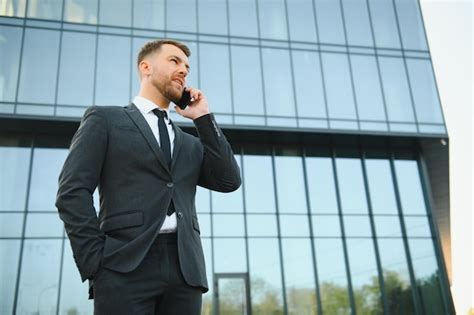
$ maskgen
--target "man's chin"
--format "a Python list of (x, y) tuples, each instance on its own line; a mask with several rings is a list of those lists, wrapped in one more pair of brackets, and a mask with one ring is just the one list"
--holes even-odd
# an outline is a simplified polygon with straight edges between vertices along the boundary
[(166, 94), (165, 96), (172, 102), (176, 104), (181, 98), (183, 93), (183, 90), (178, 91), (177, 89), (168, 89)]

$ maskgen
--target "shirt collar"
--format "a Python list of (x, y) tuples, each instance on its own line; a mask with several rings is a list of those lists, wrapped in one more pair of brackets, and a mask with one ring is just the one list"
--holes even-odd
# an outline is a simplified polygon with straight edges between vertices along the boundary
[(167, 119), (166, 117), (165, 119), (169, 120), (170, 115), (169, 106), (166, 110), (160, 107), (151, 101), (143, 97), (139, 96), (135, 96), (133, 102), (137, 107), (143, 114), (147, 114), (151, 112), (153, 110), (157, 108), (162, 111), (166, 111), (167, 115)]

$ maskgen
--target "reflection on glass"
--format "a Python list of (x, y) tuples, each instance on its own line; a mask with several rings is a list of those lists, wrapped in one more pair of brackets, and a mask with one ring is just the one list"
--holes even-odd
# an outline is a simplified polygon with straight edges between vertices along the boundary
[(288, 314), (316, 314), (316, 296), (313, 259), (309, 239), (282, 239), (283, 262), (285, 278), (286, 295), (288, 310)]
[(0, 101), (11, 102), (15, 101), (20, 57), (20, 49), (22, 34), (21, 28), (5, 26), (1, 25), (0, 28), (0, 55), (2, 56), (0, 59)]
[(281, 277), (280, 255), (277, 238), (270, 239), (249, 239), (249, 255), (251, 295), (252, 295), (252, 314), (283, 314), (283, 295)]
[(248, 302), (246, 298), (247, 294), (246, 289), (245, 280), (241, 278), (222, 278), (218, 280), (218, 308), (219, 314), (238, 315), (247, 315), (246, 309)]
[(276, 178), (279, 213), (307, 213), (307, 202), (306, 198), (302, 164), (302, 158), (299, 156), (275, 156), (275, 163)]
[(265, 95), (268, 115), (285, 116), (295, 116), (295, 111), (291, 68), (290, 63), (289, 51), (285, 49), (279, 49), (263, 48), (262, 50), (264, 71)]
[(400, 196), (402, 208), (404, 214), (421, 214), (426, 215), (426, 209), (417, 163), (417, 161), (413, 160), (395, 160), (395, 168), (398, 188)]
[(171, 31), (196, 32), (196, 0), (174, 0), (172, 1), (166, 1), (166, 29)]
[(59, 44), (59, 32), (50, 30), (26, 28), (21, 70), (20, 76), (19, 93), (18, 97), (20, 102), (54, 103), (56, 84), (58, 60)]
[(243, 155), (244, 175), (243, 177), (245, 189), (245, 194), (246, 210), (248, 213), (253, 212), (276, 212), (275, 204), (274, 187), (272, 164), (272, 160), (270, 156), (260, 155)]
[(99, 0), (100, 7), (99, 12), (99, 23), (102, 25), (109, 25), (116, 26), (131, 27), (132, 0)]
[(229, 12), (230, 30), (230, 35), (233, 36), (258, 37), (257, 15), (256, 6), (256, 0), (229, 0), (228, 3), (229, 7), (228, 12)]
[(57, 20), (61, 20), (62, 16), (62, 10), (63, 0), (29, 0), (27, 17), (30, 18), (46, 19)]
[(165, 10), (164, 6), (165, 0), (156, 0), (152, 1), (148, 0), (133, 0), (133, 25), (135, 28), (152, 29), (156, 29), (163, 30), (165, 18), (164, 19)]
[(97, 24), (97, 16), (98, 0), (65, 0), (65, 5), (64, 20), (68, 22), (77, 23)]
[(245, 240), (242, 238), (234, 238), (230, 239), (222, 238), (213, 238), (214, 246), (214, 250), (215, 268), (214, 272), (219, 273), (230, 273), (234, 272), (239, 273), (247, 272), (246, 257), (246, 251)]
[(354, 213), (367, 213), (368, 211), (363, 177), (360, 158), (337, 158), (336, 163), (338, 182), (341, 199), (341, 205), (343, 213), (347, 214)]
[(11, 0), (7, 2), (2, 1), (2, 5), (0, 7), (0, 15), (8, 16), (23, 17), (24, 17), (25, 13), (26, 4), (26, 0)]
[(213, 232), (215, 237), (226, 236), (233, 237), (237, 236), (241, 236), (241, 237), (245, 236), (244, 225), (244, 219), (243, 215), (231, 214), (214, 214), (213, 217), (213, 225), (214, 229)]
[(345, 23), (347, 35), (347, 40), (349, 45), (369, 46), (373, 46), (373, 40), (371, 31), (370, 18), (369, 18), (367, 5), (365, 1), (349, 0), (342, 0), (342, 4)]
[(20, 250), (20, 240), (4, 240), (0, 239), (0, 257), (2, 257), (0, 261), (0, 272), (2, 279), (0, 287), (0, 314), (13, 314), (13, 307), (15, 291)]
[(22, 262), (17, 308), (17, 314), (47, 314), (56, 313), (59, 279), (61, 244), (62, 240), (25, 240), (24, 244)]
[(39, 211), (56, 210), (55, 203), (58, 186), (58, 180), (61, 169), (68, 153), (68, 149), (40, 148), (35, 148), (34, 152), (32, 170), (28, 209), (33, 211), (37, 210)]
[(430, 227), (428, 220), (428, 217), (424, 216), (404, 216), (405, 225), (406, 231), (408, 237), (432, 237)]
[(276, 216), (272, 214), (246, 214), (248, 236), (278, 236)]
[(398, 211), (396, 201), (395, 194), (389, 160), (381, 159), (366, 159), (365, 164), (370, 195), (370, 198), (373, 214), (398, 214)]
[(198, 0), (199, 30), (200, 33), (228, 35), (227, 12), (226, 0)]
[(27, 188), (28, 175), (30, 163), (31, 148), (7, 147), (0, 147), (0, 167), (1, 171), (0, 182), (0, 211), (24, 210)]
[(325, 157), (306, 157), (306, 165), (308, 185), (310, 203), (311, 205), (311, 213), (330, 213), (334, 214), (338, 213), (338, 209), (332, 162), (331, 158)]
[(417, 0), (402, 0), (400, 1), (395, 1), (394, 3), (396, 7), (397, 17), (399, 21), (399, 25), (404, 49), (428, 50), (426, 40), (422, 18), (419, 6)]
[(212, 257), (212, 246), (210, 238), (202, 238), (201, 240), (205, 259), (206, 271), (207, 278), (209, 286), (209, 291), (202, 296), (202, 304), (201, 315), (213, 315), (213, 300), (212, 302), (213, 294), (213, 275), (212, 270), (213, 272)]
[(288, 40), (287, 26), (285, 4), (285, 0), (258, 0), (259, 9), (260, 35), (263, 38), (283, 40)]
[(397, 23), (393, 7), (393, 4), (391, 0), (369, 0), (369, 7), (371, 15), (376, 45), (377, 47), (392, 48), (400, 48), (400, 40), (398, 34)]
[(319, 32), (319, 39), (321, 43), (326, 43), (346, 45), (344, 35), (344, 29), (342, 20), (340, 3), (339, 1), (325, 0), (316, 0), (315, 2), (318, 28)]
[(86, 33), (72, 32), (63, 32), (61, 48), (61, 54), (57, 102), (60, 104), (73, 105), (91, 105), (93, 101), (93, 87), (94, 69), (96, 35)]

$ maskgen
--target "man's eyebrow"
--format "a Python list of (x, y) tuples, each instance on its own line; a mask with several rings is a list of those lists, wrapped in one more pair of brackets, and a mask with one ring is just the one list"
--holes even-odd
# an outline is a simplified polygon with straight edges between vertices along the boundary
[[(172, 55), (168, 58), (175, 58), (179, 60), (180, 62), (184, 62), (182, 61), (184, 60), (179, 57), (175, 55)], [(188, 71), (190, 68), (189, 64), (185, 63), (185, 65)]]

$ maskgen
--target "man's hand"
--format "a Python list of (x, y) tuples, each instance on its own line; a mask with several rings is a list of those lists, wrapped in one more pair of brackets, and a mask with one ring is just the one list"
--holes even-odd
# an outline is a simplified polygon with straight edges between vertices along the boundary
[(175, 106), (176, 112), (182, 116), (193, 120), (197, 118), (210, 113), (208, 105), (207, 99), (203, 93), (200, 90), (190, 87), (185, 88), (190, 92), (192, 102), (183, 110), (177, 106)]

